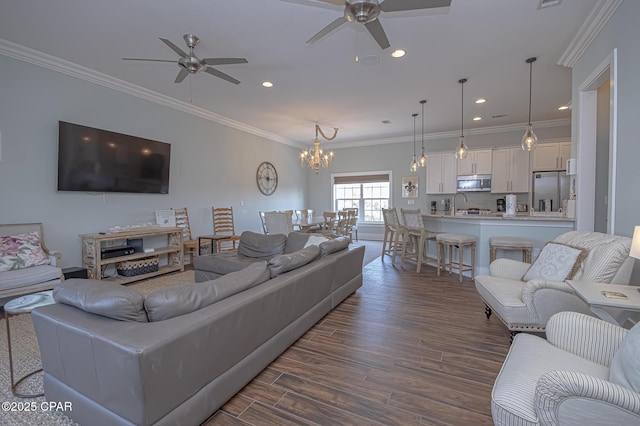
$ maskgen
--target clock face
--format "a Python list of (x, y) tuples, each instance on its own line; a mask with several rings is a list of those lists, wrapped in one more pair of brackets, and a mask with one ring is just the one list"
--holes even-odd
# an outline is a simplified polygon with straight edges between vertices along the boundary
[(265, 195), (272, 195), (275, 191), (277, 187), (278, 181), (277, 171), (273, 165), (269, 162), (263, 162), (258, 166), (256, 177), (257, 185), (260, 191)]

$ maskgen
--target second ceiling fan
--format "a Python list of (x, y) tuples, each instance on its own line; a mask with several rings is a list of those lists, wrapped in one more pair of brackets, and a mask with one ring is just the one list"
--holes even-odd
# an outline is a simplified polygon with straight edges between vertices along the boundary
[(342, 25), (347, 22), (355, 22), (364, 25), (380, 47), (384, 49), (391, 47), (383, 27), (378, 19), (381, 12), (393, 12), (437, 8), (450, 6), (452, 0), (385, 0), (381, 2), (378, 0), (317, 0), (322, 2), (345, 7), (344, 16), (337, 18), (307, 41), (310, 44), (317, 41)]

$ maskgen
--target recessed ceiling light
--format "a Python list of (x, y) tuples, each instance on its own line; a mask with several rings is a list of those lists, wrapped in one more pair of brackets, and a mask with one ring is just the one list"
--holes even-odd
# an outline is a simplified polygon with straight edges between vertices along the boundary
[(473, 118), (473, 121), (478, 121), (482, 120), (482, 117), (477, 116)]
[(268, 81), (264, 81), (262, 84), (262, 86), (266, 88), (270, 88), (273, 87), (273, 83)]
[(560, 110), (565, 110), (569, 108), (567, 105), (562, 105), (564, 106), (561, 106), (557, 109)]
[(405, 56), (406, 52), (405, 50), (399, 49), (395, 49), (391, 54), (392, 57), (395, 58), (400, 58), (404, 56)]
[(475, 103), (477, 104), (481, 104), (486, 102), (486, 99), (482, 98), (480, 98), (476, 100)]

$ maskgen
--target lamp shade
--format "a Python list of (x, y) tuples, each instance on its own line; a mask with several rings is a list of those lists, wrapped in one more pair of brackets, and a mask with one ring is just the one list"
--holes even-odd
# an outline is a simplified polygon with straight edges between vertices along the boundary
[(630, 256), (637, 259), (640, 259), (640, 226), (635, 226), (632, 241), (630, 252)]

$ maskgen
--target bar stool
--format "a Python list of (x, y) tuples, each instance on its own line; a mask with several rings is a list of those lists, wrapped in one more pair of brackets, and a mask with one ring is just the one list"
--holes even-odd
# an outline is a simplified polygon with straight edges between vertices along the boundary
[(497, 249), (522, 251), (522, 261), (526, 263), (532, 263), (532, 258), (533, 242), (528, 239), (520, 237), (509, 237), (498, 236), (489, 238), (490, 252), (490, 263), (492, 263), (496, 258)]
[[(471, 271), (471, 278), (473, 279), (475, 275), (475, 263), (476, 237), (471, 235), (463, 234), (444, 233), (436, 235), (437, 247), (437, 274), (439, 277), (441, 269), (448, 266), (450, 274), (452, 272), (452, 268), (456, 268), (459, 273), (459, 281), (462, 282), (462, 274), (466, 271)], [(465, 264), (463, 260), (465, 246), (471, 248), (471, 264)], [(452, 258), (454, 246), (458, 249), (458, 260), (457, 265), (453, 263)], [(448, 263), (445, 258), (447, 246), (449, 250), (448, 258)]]

